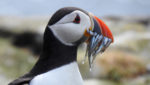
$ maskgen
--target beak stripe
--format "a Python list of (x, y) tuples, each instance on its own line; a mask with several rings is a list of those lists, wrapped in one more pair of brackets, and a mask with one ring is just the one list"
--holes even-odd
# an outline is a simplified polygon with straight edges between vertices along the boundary
[(106, 24), (101, 20), (97, 17), (95, 15), (94, 18), (98, 21), (101, 28), (102, 33), (104, 36), (109, 38), (112, 39), (112, 43), (114, 41), (113, 36), (110, 30)]
[(94, 26), (93, 32), (95, 32), (99, 34), (103, 34), (100, 27), (98, 23), (99, 22), (95, 20), (97, 19), (93, 18)]

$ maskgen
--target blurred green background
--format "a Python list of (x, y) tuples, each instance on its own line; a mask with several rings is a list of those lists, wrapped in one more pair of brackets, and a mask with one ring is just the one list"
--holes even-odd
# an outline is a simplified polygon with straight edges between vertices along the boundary
[(42, 36), (46, 25), (52, 14), (58, 9), (65, 6), (72, 6), (79, 7), (86, 10), (91, 12), (97, 16), (105, 22), (111, 30), (113, 34), (115, 39), (113, 44), (111, 44), (109, 48), (102, 54), (98, 55), (94, 63), (94, 66), (90, 72), (87, 60), (84, 65), (82, 62), (85, 53), (86, 45), (84, 44), (80, 45), (78, 52), (78, 65), (79, 63), (81, 73), (85, 81), (85, 85), (150, 85), (150, 25), (150, 1), (146, 0), (111, 0), (113, 1), (107, 0), (94, 0), (88, 1), (84, 0), (80, 1), (72, 0), (28, 0), (24, 1), (18, 0), (10, 1), (12, 0), (1, 0), (0, 3), (0, 85), (7, 85), (11, 81), (26, 73), (30, 70), (37, 60), (41, 50), (42, 42)]

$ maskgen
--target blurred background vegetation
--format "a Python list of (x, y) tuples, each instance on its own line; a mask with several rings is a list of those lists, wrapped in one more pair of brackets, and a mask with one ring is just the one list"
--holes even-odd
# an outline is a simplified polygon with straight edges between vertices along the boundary
[[(20, 76), (24, 74), (30, 70), (37, 60), (39, 55), (40, 55), (42, 43), (42, 38), (45, 27), (52, 14), (58, 9), (65, 6), (73, 6), (82, 8), (93, 13), (104, 21), (109, 27), (114, 35), (115, 41), (103, 54), (98, 55), (94, 63), (94, 66), (90, 72), (87, 60), (84, 65), (81, 63), (83, 59), (85, 52), (86, 45), (81, 45), (78, 50), (78, 65), (79, 63), (81, 73), (85, 81), (85, 85), (150, 85), (150, 25), (150, 1), (146, 0), (145, 1), (139, 0), (125, 0), (127, 1), (119, 0), (111, 0), (113, 1), (105, 0), (95, 0), (89, 1), (83, 0), (84, 1), (67, 0), (69, 1), (63, 0), (54, 0), (56, 1), (48, 0), (28, 0), (24, 2), (20, 0), (16, 0), (12, 1), (8, 0), (2, 0), (0, 3), (0, 85), (7, 85), (11, 81)], [(85, 5), (85, 1), (88, 3)]]

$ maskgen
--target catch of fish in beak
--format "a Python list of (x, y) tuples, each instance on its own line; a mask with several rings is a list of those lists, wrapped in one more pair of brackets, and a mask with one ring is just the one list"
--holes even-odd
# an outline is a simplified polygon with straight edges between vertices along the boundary
[(84, 61), (88, 55), (89, 65), (91, 69), (92, 65), (92, 64), (95, 59), (97, 55), (97, 54), (102, 53), (104, 52), (107, 47), (111, 44), (112, 40), (108, 38), (103, 36), (104, 35), (100, 35), (95, 32), (93, 32), (89, 30), (88, 31), (91, 35), (89, 43), (87, 46), (85, 56), (85, 57)]
[(86, 32), (90, 35), (88, 39), (87, 47), (85, 55), (83, 62), (84, 63), (86, 59), (87, 56), (88, 58), (90, 69), (90, 71), (93, 64), (93, 62), (98, 54), (101, 53), (103, 53), (109, 46), (113, 41), (113, 37), (111, 32), (104, 22), (97, 18), (98, 17), (92, 16), (92, 22), (93, 26), (92, 27), (92, 31), (91, 29), (87, 29), (87, 30)]

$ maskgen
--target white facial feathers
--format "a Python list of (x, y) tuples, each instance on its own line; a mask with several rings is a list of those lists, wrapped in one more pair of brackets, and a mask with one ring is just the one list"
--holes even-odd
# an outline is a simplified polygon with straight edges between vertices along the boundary
[[(50, 30), (52, 30), (53, 34), (54, 32), (55, 37), (59, 38), (57, 39), (60, 40), (63, 44), (68, 45), (73, 45), (73, 43), (79, 40), (83, 35), (86, 29), (90, 28), (91, 24), (90, 17), (84, 13), (78, 10), (77, 10), (75, 11), (74, 11), (71, 13), (64, 16), (63, 18), (53, 25), (49, 26)], [(79, 24), (73, 22), (77, 15), (80, 17), (80, 23), (77, 23)]]

